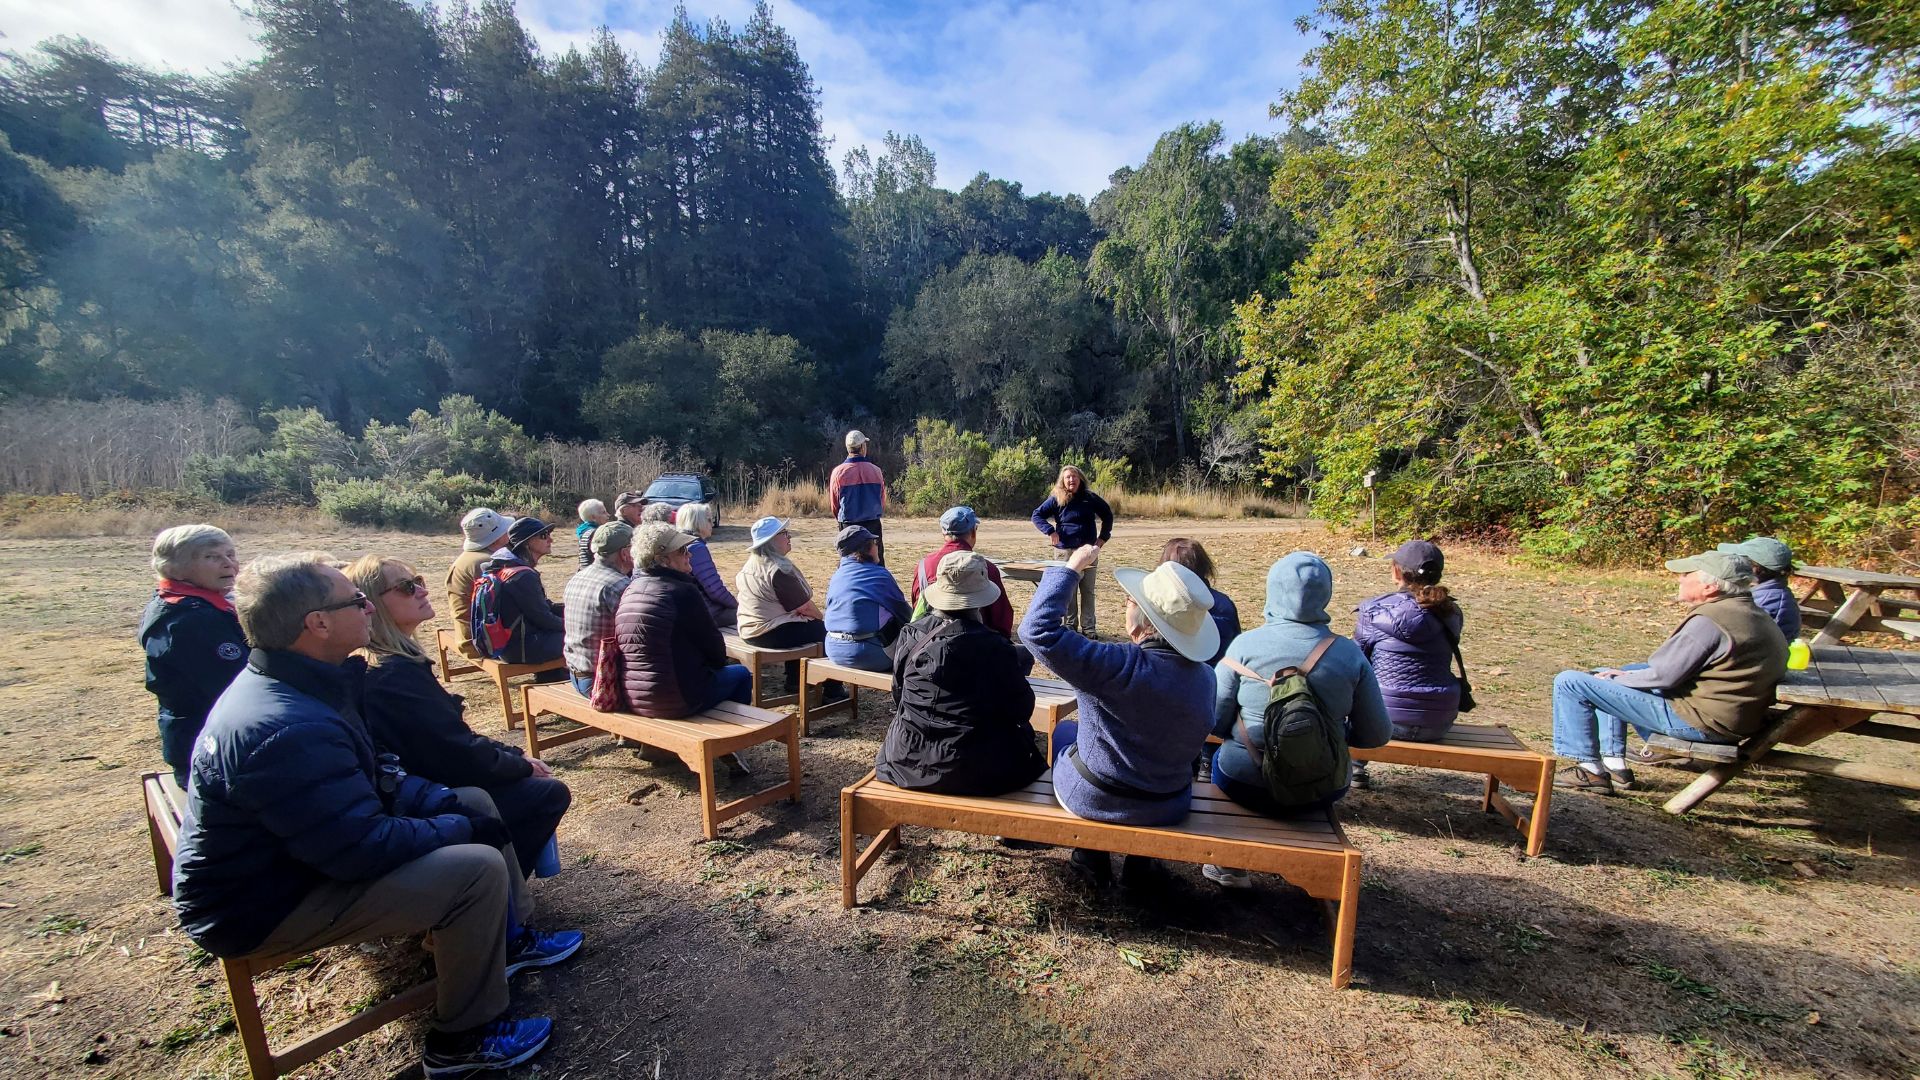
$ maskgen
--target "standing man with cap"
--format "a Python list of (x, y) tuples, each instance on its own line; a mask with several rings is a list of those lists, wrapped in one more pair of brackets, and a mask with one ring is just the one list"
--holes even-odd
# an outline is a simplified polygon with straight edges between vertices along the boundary
[(1715, 551), (1745, 557), (1752, 566), (1755, 582), (1751, 595), (1755, 604), (1772, 617), (1789, 643), (1800, 636), (1802, 625), (1801, 613), (1796, 600), (1786, 582), (1794, 569), (1794, 559), (1790, 547), (1774, 537), (1754, 537), (1740, 543), (1718, 545)]
[(474, 582), (494, 553), (507, 544), (511, 521), (490, 508), (481, 507), (470, 511), (461, 521), (464, 537), (462, 554), (453, 561), (447, 576), (448, 598), (448, 615), (454, 626), (458, 651), (470, 659), (479, 659), (483, 653), (472, 641), (468, 615)]
[(571, 681), (583, 696), (590, 696), (601, 642), (614, 636), (615, 614), (635, 567), (631, 546), (634, 530), (624, 522), (609, 522), (598, 527), (590, 536), (595, 563), (573, 575), (563, 593), (565, 633), (563, 651)]
[[(510, 664), (542, 664), (561, 658), (565, 636), (563, 607), (548, 600), (537, 565), (551, 550), (552, 525), (533, 517), (520, 517), (511, 524), (506, 545), (495, 551), (482, 572), (497, 579), (498, 619), (510, 635), (498, 658)], [(558, 680), (559, 673), (541, 673)]]
[[(938, 569), (945, 556), (956, 551), (971, 551), (975, 549), (979, 519), (971, 507), (955, 506), (944, 512), (939, 521), (947, 542), (919, 562), (910, 587), (915, 616), (923, 614), (922, 594), (929, 583), (937, 577)], [(999, 568), (990, 560), (984, 560), (990, 579), (999, 591), (999, 595), (981, 611), (983, 624), (1011, 639), (1014, 625), (1013, 608), (1007, 596)]]
[[(1211, 591), (1191, 569), (1165, 562), (1151, 572), (1121, 567), (1113, 575), (1126, 593), (1127, 643), (1101, 643), (1065, 625), (1065, 610), (1100, 553), (1096, 545), (1075, 548), (1063, 565), (1046, 569), (1019, 633), (1037, 659), (1078, 691), (1078, 721), (1063, 721), (1054, 729), (1054, 793), (1061, 806), (1079, 818), (1136, 825), (1169, 825), (1186, 817), (1191, 804), (1194, 763), (1212, 725), (1213, 672), (1206, 664), (1218, 649), (1219, 633), (1209, 614)], [(1076, 849), (1071, 861), (1100, 884), (1112, 877), (1108, 853)], [(1129, 855), (1122, 872), (1122, 885), (1147, 885), (1158, 872), (1154, 860)]]
[[(886, 495), (884, 477), (880, 469), (867, 458), (868, 437), (859, 430), (852, 430), (844, 437), (848, 457), (832, 471), (829, 484), (829, 500), (837, 522), (842, 526), (857, 525), (864, 527), (878, 538), (882, 536), (881, 518), (884, 514)], [(884, 565), (884, 540), (878, 548), (878, 564)]]
[(1556, 773), (1555, 786), (1612, 795), (1617, 784), (1628, 787), (1634, 781), (1625, 756), (1625, 728), (1629, 723), (1645, 737), (1654, 732), (1696, 742), (1735, 743), (1764, 727), (1777, 685), (1786, 673), (1787, 643), (1774, 621), (1751, 600), (1753, 573), (1745, 557), (1714, 551), (1665, 563), (1667, 570), (1680, 575), (1676, 599), (1692, 606), (1689, 615), (1640, 669), (1604, 669), (1598, 673), (1564, 670), (1554, 680), (1552, 696), (1555, 753), (1576, 763)]
[(842, 558), (828, 584), (824, 623), (826, 631), (825, 652), (829, 660), (864, 670), (884, 672), (893, 670), (887, 647), (911, 618), (910, 607), (890, 572), (878, 562), (878, 537), (861, 525), (846, 525), (839, 533), (835, 544)]

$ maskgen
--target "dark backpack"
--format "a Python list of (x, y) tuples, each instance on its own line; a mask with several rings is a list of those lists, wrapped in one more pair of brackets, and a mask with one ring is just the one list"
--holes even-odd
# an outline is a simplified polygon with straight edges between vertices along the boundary
[(1233, 659), (1222, 659), (1233, 671), (1269, 687), (1269, 700), (1264, 713), (1264, 752), (1253, 748), (1243, 718), (1236, 723), (1236, 733), (1259, 769), (1273, 801), (1283, 808), (1306, 808), (1324, 803), (1349, 785), (1350, 757), (1343, 722), (1330, 717), (1312, 689), (1307, 676), (1337, 637), (1330, 635), (1317, 644), (1301, 665), (1284, 667), (1270, 677), (1263, 677)]
[(513, 636), (513, 627), (520, 621), (506, 592), (506, 582), (520, 573), (529, 571), (531, 567), (510, 565), (502, 568), (490, 568), (475, 579), (469, 605), (470, 636), (476, 647), (490, 659), (503, 660)]

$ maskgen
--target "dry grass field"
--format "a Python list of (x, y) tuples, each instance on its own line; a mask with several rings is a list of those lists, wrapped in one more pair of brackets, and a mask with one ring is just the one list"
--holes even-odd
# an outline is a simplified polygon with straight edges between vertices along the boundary
[[(1518, 833), (1479, 811), (1476, 777), (1387, 766), (1342, 805), (1343, 823), (1366, 858), (1353, 988), (1327, 989), (1327, 942), (1316, 905), (1278, 879), (1261, 877), (1251, 894), (1226, 895), (1183, 866), (1172, 894), (1145, 904), (1080, 885), (1059, 851), (1013, 852), (982, 838), (916, 831), (866, 879), (862, 909), (839, 908), (837, 791), (869, 768), (887, 721), (885, 695), (869, 695), (858, 718), (827, 722), (803, 744), (806, 798), (728, 823), (721, 842), (700, 843), (690, 777), (596, 738), (558, 749), (550, 761), (576, 794), (560, 838), (565, 872), (537, 885), (544, 924), (584, 928), (589, 945), (570, 965), (515, 980), (516, 1007), (555, 1016), (559, 1035), (529, 1075), (565, 1077), (1920, 1076), (1920, 902), (1913, 794), (1762, 768), (1681, 821), (1658, 809), (1689, 772), (1641, 769), (1645, 789), (1613, 800), (1567, 794), (1556, 800), (1546, 856), (1523, 859)], [(153, 699), (143, 689), (134, 629), (149, 589), (146, 535), (63, 536), (44, 524), (0, 538), (0, 603), (9, 631), (0, 665), (0, 1076), (243, 1077), (217, 967), (189, 945), (155, 891), (136, 776), (158, 764)], [(1465, 643), (1485, 721), (1503, 721), (1543, 746), (1554, 671), (1643, 658), (1678, 619), (1666, 575), (1532, 569), (1494, 553), (1455, 549), (1447, 576), (1468, 611)], [(1150, 565), (1166, 537), (1185, 532), (1206, 541), (1245, 617), (1258, 619), (1266, 566), (1294, 548), (1319, 549), (1336, 569), (1335, 629), (1349, 631), (1355, 603), (1390, 586), (1384, 563), (1345, 555), (1351, 543), (1303, 522), (1122, 522), (1104, 563)], [(262, 984), (271, 1022), (281, 1036), (341, 1014), (427, 963), (414, 944), (329, 951)], [(396, 554), (437, 580), (455, 545), (445, 537), (357, 532), (284, 518), (235, 529), (243, 557), (297, 548)], [(362, 1078), (416, 1075), (417, 1018), (323, 1058), (304, 1075)], [(798, 523), (796, 557), (820, 589), (831, 567), (829, 522)], [(981, 545), (991, 555), (1040, 556), (1039, 538), (1021, 522), (993, 522)], [(1820, 752), (1914, 765), (1920, 748), (1837, 736)], [(932, 522), (888, 522), (895, 573), (934, 542)], [(472, 680), (462, 684), (474, 728), (505, 737), (499, 703)], [(740, 565), (745, 534), (736, 521), (715, 542), (723, 573)], [(546, 578), (557, 598), (573, 563), (563, 553)], [(1117, 629), (1120, 592), (1108, 583), (1101, 618)], [(746, 756), (771, 771), (777, 751), (761, 746)], [(1012, 582), (1017, 608), (1032, 590)]]

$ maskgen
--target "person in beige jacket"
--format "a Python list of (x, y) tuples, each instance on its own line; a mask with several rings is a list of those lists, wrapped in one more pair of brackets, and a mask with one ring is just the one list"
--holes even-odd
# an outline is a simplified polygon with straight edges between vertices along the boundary
[[(793, 543), (785, 521), (769, 515), (756, 521), (751, 527), (749, 557), (735, 578), (739, 633), (746, 644), (773, 649), (791, 649), (825, 642), (826, 632), (823, 613), (814, 602), (812, 592), (801, 571), (787, 558)], [(786, 663), (787, 692), (798, 692), (800, 679), (798, 660)], [(845, 687), (836, 681), (825, 682), (825, 704), (845, 698)]]

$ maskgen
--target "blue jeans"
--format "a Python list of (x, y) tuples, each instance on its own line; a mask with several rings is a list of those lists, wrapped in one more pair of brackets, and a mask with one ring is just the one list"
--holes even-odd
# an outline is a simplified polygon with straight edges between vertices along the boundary
[(743, 665), (730, 663), (713, 671), (706, 699), (698, 706), (698, 711), (705, 711), (724, 701), (746, 704), (751, 703), (752, 672)]
[(1596, 762), (1604, 756), (1623, 756), (1625, 752), (1625, 728), (1630, 723), (1644, 738), (1653, 732), (1691, 741), (1726, 742), (1721, 737), (1702, 732), (1680, 719), (1665, 699), (1653, 691), (1627, 687), (1584, 671), (1562, 671), (1555, 679), (1552, 692), (1554, 747), (1557, 755), (1581, 762)]
[(1076, 741), (1078, 724), (1076, 720), (1063, 720), (1058, 722), (1052, 732), (1051, 741), (1052, 759), (1049, 764), (1056, 765), (1059, 759)]
[(584, 697), (591, 697), (593, 680), (591, 676), (570, 675), (570, 680), (575, 689)]
[(827, 658), (836, 663), (862, 670), (890, 673), (893, 669), (892, 661), (885, 649), (876, 638), (857, 642), (842, 641), (828, 636), (823, 649)]

